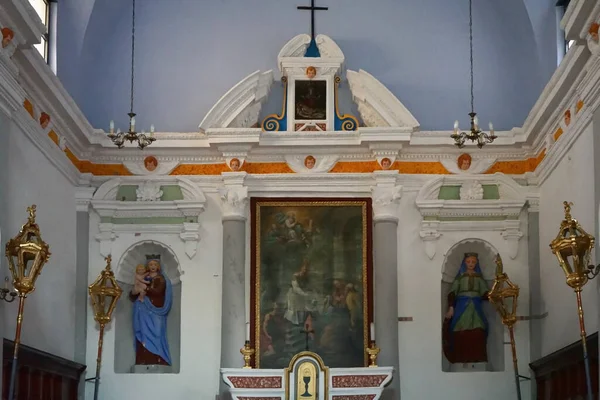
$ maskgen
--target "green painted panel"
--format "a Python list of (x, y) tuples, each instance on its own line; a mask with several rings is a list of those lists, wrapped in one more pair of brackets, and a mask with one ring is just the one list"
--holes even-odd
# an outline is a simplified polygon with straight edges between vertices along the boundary
[(460, 186), (442, 186), (438, 194), (438, 199), (443, 200), (459, 200), (460, 198)]
[(483, 189), (483, 199), (486, 200), (496, 200), (500, 199), (499, 190), (498, 185), (482, 185)]
[(137, 200), (137, 196), (136, 191), (138, 186), (136, 185), (123, 185), (119, 187), (116, 197), (116, 200), (125, 201), (135, 201)]
[(161, 198), (161, 201), (166, 201), (183, 200), (184, 198), (181, 189), (178, 185), (166, 185), (161, 187), (162, 192), (163, 190), (163, 194)]

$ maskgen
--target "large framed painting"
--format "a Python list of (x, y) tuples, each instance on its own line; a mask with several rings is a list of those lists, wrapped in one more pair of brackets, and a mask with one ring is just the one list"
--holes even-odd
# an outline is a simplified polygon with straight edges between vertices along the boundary
[(365, 351), (369, 338), (369, 325), (372, 319), (372, 211), (371, 199), (355, 199), (251, 198), (251, 238), (252, 250), (251, 273), (251, 340), (255, 346), (254, 364), (256, 368), (285, 368), (296, 353), (308, 350), (319, 354), (328, 367), (361, 367), (369, 365)]

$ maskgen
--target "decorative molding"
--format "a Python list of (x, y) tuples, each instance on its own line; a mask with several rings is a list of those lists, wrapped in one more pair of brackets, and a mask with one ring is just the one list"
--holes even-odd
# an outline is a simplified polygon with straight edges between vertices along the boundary
[(181, 163), (177, 160), (163, 160), (157, 157), (158, 165), (153, 171), (149, 171), (145, 166), (144, 162), (145, 156), (144, 158), (140, 158), (134, 161), (123, 161), (123, 165), (134, 175), (148, 176), (155, 175), (167, 175)]
[[(416, 205), (423, 218), (421, 225), (420, 236), (425, 245), (425, 252), (429, 258), (433, 259), (436, 253), (436, 243), (443, 231), (500, 231), (503, 238), (507, 241), (510, 258), (515, 259), (518, 253), (518, 244), (523, 235), (520, 229), (520, 218), (521, 212), (526, 203), (526, 187), (522, 187), (512, 179), (502, 174), (476, 176), (466, 175), (452, 175), (435, 178), (421, 188), (416, 199)], [(496, 200), (439, 200), (438, 195), (442, 186), (471, 185), (475, 182), (481, 185), (497, 185), (500, 199)]]
[(258, 123), (258, 119), (262, 104), (266, 100), (273, 82), (273, 72), (271, 70), (264, 72), (256, 71), (246, 77), (233, 87), (224, 95), (219, 100), (206, 115), (199, 126), (200, 132), (205, 132), (213, 128), (250, 128)]
[(470, 166), (467, 170), (463, 170), (459, 167), (457, 159), (460, 154), (455, 158), (440, 158), (440, 161), (442, 164), (450, 173), (462, 175), (463, 174), (480, 174), (484, 173), (489, 170), (496, 161), (496, 157), (474, 158), (472, 160)]
[(90, 187), (80, 186), (75, 188), (76, 208), (77, 212), (89, 212), (89, 207), (95, 191), (96, 191), (96, 187)]
[(324, 155), (314, 154), (312, 158), (315, 158), (314, 166), (310, 169), (304, 164), (307, 157), (311, 156), (309, 153), (304, 155), (285, 155), (285, 161), (292, 170), (297, 173), (325, 173), (330, 171), (334, 167), (339, 157), (335, 155)]
[(420, 124), (416, 119), (391, 91), (384, 86), (381, 82), (365, 71), (361, 69), (357, 72), (349, 69), (346, 73), (353, 99), (357, 105), (360, 114), (363, 121), (367, 127), (408, 127), (412, 131), (418, 131)]
[(151, 181), (146, 181), (139, 185), (136, 190), (136, 196), (138, 202), (160, 201), (164, 191), (161, 190), (161, 185), (159, 182)]
[[(311, 36), (307, 34), (301, 34), (296, 36), (287, 42), (280, 51), (278, 55), (278, 63), (280, 71), (283, 73), (286, 68), (285, 64), (286, 64), (292, 59), (304, 58), (304, 55), (311, 41)], [(320, 56), (319, 58), (314, 58), (314, 63), (320, 65), (324, 61), (329, 63), (333, 62), (339, 64), (338, 69), (343, 63), (345, 58), (343, 53), (337, 44), (328, 36), (322, 34), (318, 34), (315, 39), (316, 44), (319, 50)]]
[(373, 219), (375, 223), (387, 221), (398, 223), (398, 207), (402, 194), (402, 186), (397, 184), (398, 179), (398, 175), (396, 171), (378, 171), (373, 174), (376, 185), (372, 188), (373, 210)]
[(224, 173), (223, 176), (224, 187), (219, 190), (222, 208), (222, 217), (223, 221), (232, 220), (240, 220), (244, 221), (247, 219), (248, 189), (244, 182), (247, 174), (244, 172), (233, 172), (229, 173)]

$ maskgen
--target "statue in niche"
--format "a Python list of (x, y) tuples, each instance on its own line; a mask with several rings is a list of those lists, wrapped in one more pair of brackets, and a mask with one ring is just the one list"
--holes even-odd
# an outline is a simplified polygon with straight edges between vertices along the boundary
[(443, 346), (444, 354), (450, 363), (480, 363), (488, 361), (487, 348), (488, 322), (484, 314), (482, 303), (488, 299), (488, 286), (482, 275), (477, 253), (466, 253), (448, 295), (448, 308), (443, 326)]
[(135, 284), (129, 295), (130, 300), (134, 302), (133, 311), (133, 325), (135, 341), (136, 365), (171, 365), (171, 358), (168, 345), (166, 328), (168, 314), (171, 308), (173, 298), (171, 282), (162, 271), (160, 261), (160, 255), (147, 255), (146, 269), (141, 282), (137, 283), (137, 275)]

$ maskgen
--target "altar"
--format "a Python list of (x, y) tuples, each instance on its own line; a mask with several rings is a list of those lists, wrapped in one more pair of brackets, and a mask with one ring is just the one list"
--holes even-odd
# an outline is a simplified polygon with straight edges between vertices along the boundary
[(311, 352), (300, 352), (290, 362), (289, 367), (282, 369), (221, 368), (222, 380), (228, 385), (232, 400), (285, 400), (296, 399), (319, 400), (375, 400), (379, 399), (385, 387), (392, 381), (394, 367), (333, 368), (327, 368), (318, 354)]

